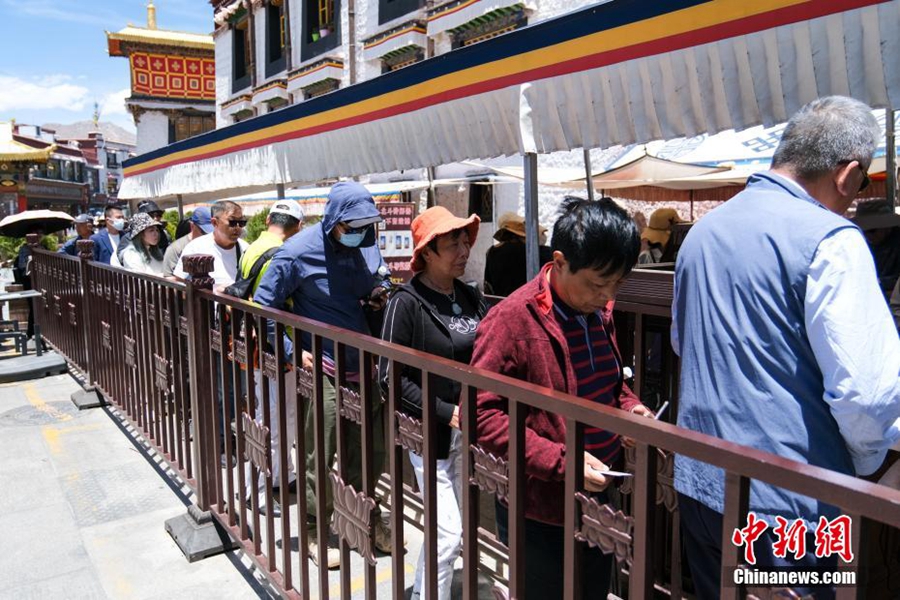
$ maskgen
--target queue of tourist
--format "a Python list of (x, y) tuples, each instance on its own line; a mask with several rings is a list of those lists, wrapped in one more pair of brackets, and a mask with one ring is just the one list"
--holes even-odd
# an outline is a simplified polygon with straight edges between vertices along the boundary
[[(870, 181), (867, 173), (881, 134), (868, 106), (849, 98), (831, 97), (813, 101), (791, 117), (769, 170), (750, 177), (745, 190), (695, 223), (677, 253), (671, 344), (681, 359), (677, 425), (849, 475), (881, 477), (886, 484), (900, 480), (900, 468), (884, 463), (889, 449), (900, 440), (900, 227), (892, 209), (879, 221), (861, 209), (855, 222), (841, 216)], [(94, 260), (165, 277), (185, 279), (184, 256), (212, 254), (216, 289), (309, 318), (652, 418), (654, 414), (628, 389), (624, 367), (632, 361), (618, 351), (612, 317), (616, 294), (636, 266), (672, 261), (671, 230), (682, 220), (674, 209), (655, 210), (644, 228), (611, 199), (565, 201), (541, 255), (542, 268), (534, 279), (525, 281), (525, 220), (512, 214), (502, 217), (485, 269), (485, 290), (505, 297), (489, 310), (480, 290), (463, 279), (481, 225), (478, 216), (457, 217), (441, 206), (427, 209), (412, 224), (414, 278), (395, 287), (375, 239), (381, 218), (370, 192), (355, 182), (341, 182), (332, 187), (321, 223), (304, 227), (302, 207), (293, 200), (277, 200), (269, 212), (266, 231), (249, 247), (240, 237), (247, 222), (239, 203), (221, 201), (194, 211), (175, 240), (169, 240), (154, 202), (142, 203), (126, 234), (124, 214), (116, 207), (106, 209), (104, 228), (90, 237), (88, 224), (76, 221), (77, 236), (94, 240)], [(562, 598), (566, 451), (566, 421), (551, 412), (528, 408), (525, 436), (525, 522), (526, 598)], [(462, 538), (460, 384), (437, 377), (426, 398), (418, 369), (400, 367), (401, 411), (419, 419), (428, 400), (437, 418), (438, 597), (448, 599)], [(674, 469), (686, 555), (698, 598), (717, 598), (720, 587), (724, 477), (720, 469), (679, 455)], [(815, 524), (820, 517), (835, 518), (835, 509), (798, 494), (754, 482), (749, 508), (771, 527), (756, 545), (758, 566), (833, 566), (837, 561), (809, 552), (797, 561), (772, 553), (772, 533), (778, 517)], [(620, 479), (603, 473), (620, 471), (627, 441), (612, 431), (585, 429), (584, 489), (603, 503)], [(508, 449), (508, 402), (501, 395), (480, 391), (476, 404), (477, 444), (499, 457)], [(332, 516), (331, 489), (317, 490), (313, 419), (307, 415), (305, 476), (310, 529)], [(334, 347), (326, 341), (323, 351), (326, 466), (333, 464), (336, 450), (336, 381)], [(605, 597), (612, 572), (612, 556), (585, 546), (581, 560), (585, 597)], [(273, 327), (267, 332), (268, 344), (282, 344), (288, 360), (297, 351), (305, 367), (312, 364), (311, 336), (290, 331), (276, 341)], [(347, 483), (361, 489), (361, 441), (358, 426), (348, 426)], [(292, 446), (296, 414), (289, 412), (286, 428), (272, 419), (273, 476), (296, 465), (280, 465), (276, 450), (281, 434)], [(373, 408), (376, 476), (383, 471), (385, 453), (381, 402)], [(347, 386), (359, 389), (359, 355), (348, 347), (345, 358)], [(337, 548), (320, 548), (312, 541), (310, 555), (334, 568), (341, 561)], [(374, 544), (384, 552), (392, 551), (388, 524), (377, 519)], [(508, 542), (508, 507), (496, 501), (498, 538)], [(376, 382), (386, 394), (391, 375), (387, 360), (380, 361)], [(425, 488), (423, 458), (409, 453), (419, 489)], [(418, 558), (413, 598), (422, 594), (424, 555)], [(834, 588), (794, 589), (821, 598), (834, 597)], [(261, 492), (263, 482), (248, 478), (247, 498)], [(317, 494), (326, 494), (325, 514), (317, 514)], [(281, 506), (259, 507), (279, 514)]]

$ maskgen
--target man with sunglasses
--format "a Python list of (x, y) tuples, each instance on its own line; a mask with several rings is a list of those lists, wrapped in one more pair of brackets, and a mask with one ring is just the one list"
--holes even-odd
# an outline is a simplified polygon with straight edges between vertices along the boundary
[(183, 266), (183, 259), (188, 256), (205, 254), (215, 256), (214, 269), (211, 275), (215, 281), (216, 288), (222, 290), (236, 281), (241, 255), (247, 248), (247, 243), (241, 239), (247, 220), (243, 215), (241, 205), (231, 201), (217, 201), (210, 207), (212, 232), (192, 240), (185, 246), (177, 265), (173, 272), (174, 276), (183, 280), (189, 277)]
[[(872, 257), (859, 227), (841, 216), (868, 182), (867, 172), (882, 133), (869, 107), (851, 98), (829, 97), (813, 100), (789, 120), (769, 170), (750, 177), (745, 190), (700, 220), (690, 232), (680, 250), (676, 266), (672, 342), (681, 359), (678, 425), (842, 474), (866, 476), (879, 469), (890, 447), (900, 438), (900, 342), (878, 285)], [(724, 471), (710, 464), (678, 455), (675, 466), (675, 485), (690, 568), (699, 599), (716, 598), (720, 595), (724, 498)], [(775, 554), (777, 517), (806, 522), (806, 548), (817, 548), (814, 533), (821, 516), (831, 521), (839, 516), (839, 509), (812, 498), (753, 481), (749, 509), (769, 525), (754, 545), (758, 568), (793, 566), (833, 568), (838, 558), (819, 558), (811, 550), (801, 559)], [(832, 587), (793, 590), (825, 599), (835, 595)]]

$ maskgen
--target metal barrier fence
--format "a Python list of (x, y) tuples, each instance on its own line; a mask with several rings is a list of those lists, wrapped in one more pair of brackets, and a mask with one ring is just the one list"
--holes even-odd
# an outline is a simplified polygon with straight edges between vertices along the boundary
[[(673, 455), (682, 454), (723, 468), (727, 474), (723, 531), (730, 532), (745, 525), (751, 480), (762, 481), (837, 505), (860, 526), (865, 519), (900, 527), (900, 492), (599, 405), (592, 402), (212, 292), (212, 257), (192, 257), (184, 262), (192, 279), (186, 286), (90, 262), (90, 244), (79, 242), (80, 260), (34, 249), (34, 285), (43, 294), (36, 313), (47, 341), (85, 374), (85, 378), (122, 412), (195, 491), (196, 507), (225, 529), (285, 597), (329, 597), (331, 585), (325, 559), (315, 571), (310, 565), (307, 544), (311, 536), (324, 553), (331, 525), (321, 520), (309, 529), (306, 495), (306, 444), (315, 444), (314, 488), (334, 492), (334, 528), (343, 558), (337, 584), (342, 598), (351, 597), (351, 550), (363, 557), (364, 597), (376, 598), (374, 527), (377, 511), (376, 419), (384, 418), (391, 511), (393, 516), (391, 596), (404, 598), (404, 450), (422, 455), (425, 465), (424, 546), (427, 550), (424, 594), (437, 598), (436, 418), (433, 403), (425, 401), (422, 421), (401, 413), (398, 365), (421, 369), (425, 399), (437, 376), (460, 382), (463, 461), (463, 597), (470, 600), (478, 596), (480, 492), (498, 496), (509, 504), (509, 598), (524, 598), (525, 417), (529, 406), (556, 413), (566, 421), (565, 550), (566, 600), (578, 599), (581, 567), (575, 548), (587, 543), (613, 553), (626, 580), (620, 590), (631, 598), (652, 598), (662, 587), (675, 596), (682, 596), (680, 542), (671, 516), (677, 506), (672, 479)], [(599, 427), (636, 440), (627, 466), (635, 475), (623, 489), (625, 511), (583, 494), (584, 427)], [(478, 390), (488, 390), (509, 399), (509, 456), (500, 458), (484, 451), (475, 438), (475, 398)], [(337, 427), (337, 465), (325, 461), (325, 388), (333, 381), (323, 369), (322, 354), (326, 344), (334, 344)], [(661, 302), (641, 303), (641, 280), (623, 291), (621, 306), (631, 311), (637, 335), (628, 342), (639, 362), (645, 354), (642, 319), (666, 314)], [(312, 368), (305, 368), (297, 354), (287, 360), (280, 344), (266, 344), (267, 323), (272, 322), (277, 340), (287, 328), (312, 337)], [(273, 427), (282, 432), (276, 451), (283, 466), (291, 454), (297, 471), (296, 506), (292, 506), (286, 467), (274, 482), (269, 444)], [(727, 585), (729, 571), (740, 563), (740, 549), (724, 541), (722, 597), (739, 598), (748, 590)], [(373, 375), (378, 357), (391, 363), (390, 390), (383, 402)], [(284, 509), (279, 519), (270, 510), (262, 516), (258, 496), (245, 491), (263, 473), (265, 506), (271, 507), (276, 496)], [(361, 453), (361, 482), (353, 487), (348, 463), (353, 452)], [(296, 411), (294, 448), (285, 444), (289, 408)], [(859, 526), (853, 528), (854, 566), (863, 560)], [(837, 589), (839, 598), (862, 597), (864, 586)], [(317, 493), (315, 514), (325, 514), (325, 494)], [(358, 351), (359, 364), (349, 365), (345, 353)], [(346, 376), (352, 371), (360, 373), (358, 388)], [(261, 420), (254, 419), (257, 403), (262, 407)], [(312, 440), (303, 433), (311, 419)], [(270, 383), (275, 409), (269, 409)]]

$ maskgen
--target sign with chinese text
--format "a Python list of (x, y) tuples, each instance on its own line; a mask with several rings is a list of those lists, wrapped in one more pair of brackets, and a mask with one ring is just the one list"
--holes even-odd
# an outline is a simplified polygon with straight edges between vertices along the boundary
[(408, 202), (377, 202), (376, 204), (384, 220), (379, 226), (377, 232), (377, 243), (383, 257), (391, 271), (391, 279), (393, 283), (398, 284), (407, 282), (412, 278), (413, 274), (410, 264), (412, 259), (413, 251), (411, 224), (416, 215), (416, 204)]

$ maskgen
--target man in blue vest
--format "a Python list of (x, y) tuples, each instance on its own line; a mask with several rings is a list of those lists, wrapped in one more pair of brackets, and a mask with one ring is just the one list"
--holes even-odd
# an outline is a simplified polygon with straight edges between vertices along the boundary
[[(851, 475), (870, 475), (880, 467), (889, 448), (900, 438), (900, 342), (878, 285), (872, 257), (859, 227), (841, 216), (869, 181), (867, 171), (882, 133), (868, 106), (850, 98), (828, 97), (812, 101), (790, 119), (769, 170), (750, 177), (745, 190), (700, 220), (692, 229), (680, 251), (676, 266), (672, 342), (682, 361), (678, 425), (802, 462)], [(681, 520), (692, 576), (700, 599), (720, 597), (724, 471), (708, 464), (679, 456), (675, 468)], [(768, 526), (754, 546), (757, 567), (797, 565), (835, 566), (837, 558), (816, 558), (814, 531), (821, 515), (830, 521), (840, 516), (837, 507), (779, 488), (753, 481), (749, 509)], [(776, 517), (806, 524), (807, 553), (803, 560), (774, 556)], [(831, 598), (833, 588), (794, 589), (799, 593)]]

